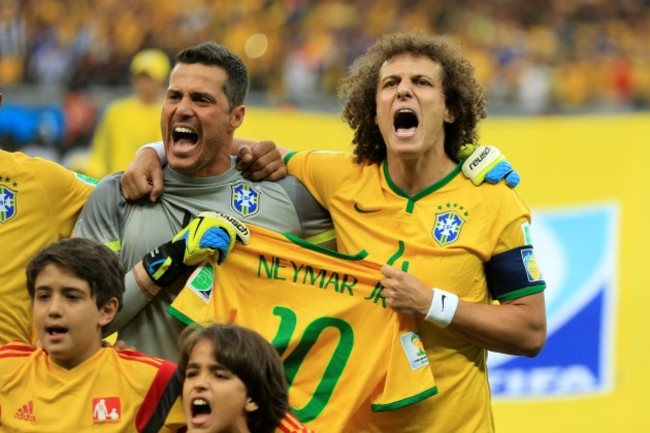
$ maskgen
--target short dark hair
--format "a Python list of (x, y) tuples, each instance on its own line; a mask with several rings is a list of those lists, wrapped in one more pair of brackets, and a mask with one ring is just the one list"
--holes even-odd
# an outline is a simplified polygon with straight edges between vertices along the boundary
[(354, 151), (357, 162), (370, 163), (381, 163), (387, 156), (386, 144), (375, 121), (376, 111), (376, 96), (380, 70), (385, 61), (402, 54), (424, 56), (441, 65), (443, 90), (446, 106), (455, 119), (453, 123), (445, 123), (445, 152), (454, 161), (458, 160), (456, 155), (461, 145), (468, 143), (476, 143), (478, 139), (478, 122), (486, 116), (487, 102), (483, 88), (475, 76), (474, 68), (467, 58), (463, 56), (460, 46), (452, 39), (446, 36), (428, 35), (418, 30), (407, 33), (393, 33), (382, 36), (362, 55), (356, 59), (339, 84), (339, 95), (344, 101), (342, 117), (354, 131)]
[(269, 342), (256, 332), (247, 328), (232, 324), (207, 324), (204, 328), (197, 325), (186, 328), (180, 336), (180, 358), (178, 366), (183, 378), (185, 376), (191, 352), (198, 342), (204, 340), (210, 341), (213, 345), (213, 357), (222, 365), (227, 368), (245, 384), (248, 395), (258, 406), (257, 410), (247, 414), (247, 424), (250, 431), (258, 433), (272, 433), (289, 409), (287, 385), (283, 365), (277, 352)]
[(224, 84), (223, 90), (229, 103), (229, 112), (236, 106), (244, 104), (249, 86), (249, 79), (247, 69), (241, 58), (236, 55), (223, 46), (214, 42), (204, 42), (181, 50), (176, 56), (176, 63), (189, 64), (201, 64), (211, 66), (218, 66), (225, 70), (227, 77)]
[(44, 248), (35, 255), (28, 264), (26, 271), (27, 281), (27, 289), (32, 300), (34, 300), (36, 279), (46, 266), (53, 264), (61, 268), (68, 270), (78, 277), (88, 282), (91, 292), (91, 296), (95, 297), (97, 307), (102, 308), (112, 298), (117, 298), (119, 303), (119, 310), (122, 306), (122, 299), (125, 288), (124, 278), (125, 272), (117, 254), (104, 245), (82, 238), (71, 238), (54, 243)]

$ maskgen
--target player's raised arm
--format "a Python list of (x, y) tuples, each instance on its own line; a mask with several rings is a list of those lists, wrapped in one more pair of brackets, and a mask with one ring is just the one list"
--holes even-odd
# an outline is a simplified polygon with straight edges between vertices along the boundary
[[(158, 142), (145, 145), (137, 152), (136, 156), (122, 176), (120, 183), (124, 198), (129, 201), (134, 201), (148, 195), (150, 202), (156, 202), (163, 192), (163, 183), (162, 168), (167, 162), (163, 142)], [(255, 181), (267, 180), (276, 181), (286, 176), (287, 170), (283, 158), (287, 151), (277, 145), (272, 141), (258, 141), (234, 138), (233, 155), (237, 157), (236, 168), (241, 171), (244, 177)]]

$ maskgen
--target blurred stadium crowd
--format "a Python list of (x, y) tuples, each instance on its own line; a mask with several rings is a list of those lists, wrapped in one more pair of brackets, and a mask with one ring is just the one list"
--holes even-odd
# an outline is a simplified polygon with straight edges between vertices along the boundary
[(377, 36), (385, 32), (419, 28), (426, 31), (453, 35), (465, 47), (489, 93), (491, 113), (542, 114), (581, 111), (624, 111), (650, 108), (650, 0), (457, 0), (453, 1), (431, 0), (277, 0), (1, 0), (0, 5), (0, 89), (59, 87), (76, 96), (80, 90), (91, 88), (122, 88), (129, 83), (129, 63), (134, 53), (143, 48), (154, 47), (162, 49), (172, 57), (180, 48), (208, 39), (221, 42), (245, 59), (250, 70), (252, 94), (266, 104), (318, 108), (318, 101), (334, 101), (338, 79), (345, 69)]

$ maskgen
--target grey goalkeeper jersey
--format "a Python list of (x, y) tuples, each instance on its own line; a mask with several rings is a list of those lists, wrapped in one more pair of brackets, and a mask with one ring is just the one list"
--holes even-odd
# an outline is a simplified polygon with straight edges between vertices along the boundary
[(164, 168), (164, 193), (157, 203), (150, 203), (146, 198), (136, 203), (127, 203), (121, 195), (119, 183), (121, 172), (108, 176), (97, 185), (83, 209), (74, 229), (74, 236), (92, 239), (107, 245), (119, 253), (126, 270), (129, 270), (125, 278), (126, 288), (122, 308), (106, 333), (119, 332), (119, 338), (142, 352), (178, 362), (178, 336), (185, 326), (168, 314), (167, 309), (183, 285), (184, 280), (162, 290), (150, 301), (144, 297), (130, 270), (147, 252), (170, 240), (192, 217), (205, 210), (216, 210), (231, 214), (243, 221), (283, 233), (290, 233), (306, 238), (332, 230), (330, 217), (296, 178), (287, 177), (277, 182), (254, 182), (246, 180), (234, 167), (234, 162), (230, 170), (221, 175), (210, 177), (187, 177), (168, 167)]

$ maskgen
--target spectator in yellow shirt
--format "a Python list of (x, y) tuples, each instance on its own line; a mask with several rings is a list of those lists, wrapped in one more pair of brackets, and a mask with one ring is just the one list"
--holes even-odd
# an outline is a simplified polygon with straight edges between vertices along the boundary
[(116, 100), (107, 107), (94, 135), (88, 160), (83, 167), (73, 167), (95, 178), (101, 178), (107, 174), (126, 169), (141, 144), (161, 140), (160, 129), (160, 108), (165, 91), (170, 68), (170, 60), (166, 53), (156, 49), (145, 49), (136, 54), (132, 60), (130, 67), (132, 78), (133, 94), (125, 98)]

